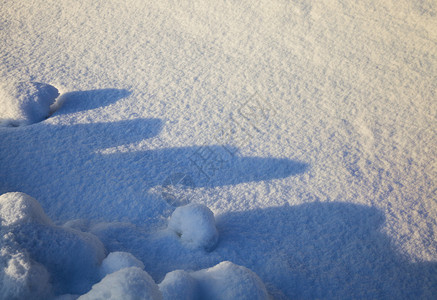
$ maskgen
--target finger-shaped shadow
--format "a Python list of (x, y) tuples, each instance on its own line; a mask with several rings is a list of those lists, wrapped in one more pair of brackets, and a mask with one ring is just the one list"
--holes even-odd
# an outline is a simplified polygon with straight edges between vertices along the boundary
[(290, 299), (430, 299), (437, 291), (437, 266), (436, 262), (414, 263), (408, 261), (396, 251), (388, 237), (379, 230), (385, 219), (384, 214), (378, 209), (361, 205), (338, 203), (312, 203), (295, 206), (287, 206), (240, 212), (233, 212), (220, 216), (218, 223), (221, 240), (217, 251), (226, 253), (226, 248), (232, 249), (238, 257), (235, 261), (243, 265), (253, 265), (253, 270), (267, 282), (271, 283)]
[(115, 122), (96, 123), (68, 125), (50, 126), (53, 137), (59, 140), (69, 140), (75, 144), (77, 151), (93, 151), (102, 150), (107, 148), (139, 142), (145, 139), (151, 138), (159, 134), (163, 125), (161, 119), (150, 118), (148, 119), (139, 119), (123, 120)]
[(200, 146), (169, 148), (134, 152), (128, 154), (124, 153), (102, 154), (105, 159), (114, 162), (123, 160), (130, 161), (136, 161), (136, 165), (140, 167), (142, 171), (137, 175), (151, 186), (162, 185), (165, 179), (175, 173), (184, 174), (192, 180), (183, 180), (179, 183), (192, 187), (214, 187), (228, 185), (233, 185), (241, 183), (262, 181), (283, 178), (305, 172), (309, 165), (299, 161), (283, 158), (243, 157), (226, 153), (224, 146), (216, 145), (209, 145), (207, 146)]
[[(0, 192), (22, 191), (38, 199), (51, 218), (65, 220), (76, 218), (110, 220), (114, 221), (128, 220), (134, 223), (143, 222), (144, 218), (158, 218), (168, 205), (161, 195), (151, 194), (149, 189), (164, 185), (168, 176), (176, 172), (186, 174), (192, 178), (190, 187), (215, 187), (283, 178), (304, 172), (308, 164), (283, 158), (241, 157), (235, 155), (207, 157), (201, 165), (197, 154), (209, 152), (227, 153), (223, 146), (182, 147), (127, 151), (115, 148), (104, 151), (111, 147), (126, 145), (139, 142), (157, 135), (161, 132), (162, 122), (158, 119), (135, 119), (108, 123), (101, 123), (66, 125), (54, 125), (43, 123), (20, 130), (7, 130), (1, 132), (0, 162), (2, 166), (2, 182), (0, 186)], [(134, 144), (132, 149), (139, 148)]]

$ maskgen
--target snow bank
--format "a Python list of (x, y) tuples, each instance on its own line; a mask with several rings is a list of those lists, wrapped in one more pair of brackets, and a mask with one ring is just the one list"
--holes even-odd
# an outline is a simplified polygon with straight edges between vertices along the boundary
[(48, 84), (33, 82), (7, 82), (0, 85), (0, 107), (2, 108), (0, 112), (0, 124), (8, 126), (20, 126), (35, 123), (41, 121), (50, 114), (50, 107), (55, 101), (59, 94), (58, 90), (54, 87)]
[(111, 252), (103, 261), (100, 269), (100, 273), (102, 278), (109, 274), (113, 273), (120, 270), (124, 268), (133, 267), (137, 267), (144, 270), (144, 264), (139, 260), (131, 254), (126, 252)]
[(92, 284), (98, 280), (98, 268), (105, 255), (104, 245), (94, 235), (67, 228), (55, 226), (46, 215), (37, 201), (24, 193), (7, 193), (0, 196), (0, 218), (1, 222), (0, 235), (2, 242), (0, 265), (4, 266), (1, 277), (5, 278), (2, 293), (6, 295), (16, 294), (18, 298), (25, 298), (26, 293), (42, 293), (41, 287), (46, 287), (46, 293), (50, 292), (47, 283), (49, 274), (54, 293), (83, 293), (89, 290)]
[(215, 225), (214, 213), (207, 207), (200, 204), (189, 204), (177, 208), (173, 213), (169, 221), (168, 228), (180, 236), (182, 242), (190, 248), (202, 248), (208, 251), (212, 251), (215, 247), (218, 240), (218, 232)]
[(125, 268), (108, 275), (101, 281), (93, 286), (91, 290), (86, 294), (78, 298), (79, 300), (111, 299), (123, 299), (125, 300), (134, 299), (138, 300), (143, 299), (157, 300), (162, 299), (162, 295), (158, 287), (149, 274), (141, 269), (136, 267), (132, 267), (128, 268)]
[(253, 272), (245, 267), (236, 265), (228, 261), (225, 261), (211, 268), (189, 273), (181, 270), (174, 271), (167, 274), (163, 281), (159, 285), (165, 299), (204, 299), (215, 300), (246, 299), (250, 300), (263, 299), (270, 299), (264, 285), (260, 278)]

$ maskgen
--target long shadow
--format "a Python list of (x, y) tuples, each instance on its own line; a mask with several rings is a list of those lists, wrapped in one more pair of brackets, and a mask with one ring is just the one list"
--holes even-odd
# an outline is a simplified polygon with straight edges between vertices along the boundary
[(379, 230), (384, 221), (384, 214), (377, 209), (360, 205), (336, 202), (337, 203), (312, 203), (295, 206), (288, 206), (227, 213), (217, 217), (217, 224), (220, 236), (219, 244), (213, 252), (195, 251), (182, 246), (177, 236), (165, 231), (156, 234), (149, 234), (131, 225), (117, 224), (95, 226), (93, 231), (105, 244), (109, 251), (129, 251), (144, 262), (147, 270), (157, 282), (161, 281), (166, 273), (176, 269), (195, 270), (210, 267), (224, 260), (228, 260), (251, 269), (260, 276), (275, 299), (434, 299), (437, 294), (437, 262), (411, 263), (396, 251), (388, 237)]
[[(437, 264), (429, 262), (412, 264), (394, 250), (388, 237), (380, 232), (379, 228), (384, 221), (384, 215), (376, 209), (347, 203), (313, 203), (292, 207), (288, 206), (229, 213), (217, 217), (220, 240), (216, 249), (210, 253), (186, 249), (180, 243), (177, 236), (165, 231), (153, 235), (133, 225), (114, 224), (102, 225), (93, 229), (105, 244), (109, 251), (128, 250), (144, 262), (149, 273), (158, 281), (168, 272), (176, 268), (193, 270), (208, 267), (226, 259), (248, 267), (259, 275), (276, 297), (306, 299), (324, 298), (333, 299), (398, 299), (419, 298), (432, 299), (437, 293)], [(107, 148), (136, 143), (158, 135), (163, 123), (158, 119), (134, 119), (120, 122), (58, 126), (44, 122), (26, 127), (0, 130), (0, 194), (10, 191), (22, 191), (38, 199), (50, 217), (55, 220), (67, 220), (75, 218), (96, 219), (153, 225), (148, 221), (158, 219), (169, 205), (159, 197), (148, 193), (151, 188), (161, 184), (173, 172), (189, 174), (194, 186), (213, 187), (281, 178), (306, 172), (307, 164), (287, 159), (227, 156), (225, 147), (220, 145), (157, 149), (132, 152), (101, 152)], [(105, 90), (73, 93), (57, 113), (70, 113), (99, 107), (113, 103), (127, 94), (115, 89), (113, 98)], [(204, 153), (214, 153), (212, 159)]]
[[(112, 152), (101, 151), (109, 148), (137, 143), (158, 135), (162, 127), (162, 122), (158, 119), (134, 119), (116, 122), (68, 125), (54, 125), (44, 122), (26, 127), (0, 131), (0, 193), (11, 191), (22, 191), (38, 199), (49, 215), (56, 220), (66, 220), (74, 218), (95, 219), (118, 221), (126, 220), (136, 223), (144, 222), (145, 218), (158, 218), (161, 212), (169, 209), (166, 201), (159, 195), (150, 194), (150, 189), (162, 185), (168, 176), (176, 172), (187, 174), (192, 179), (190, 187), (213, 187), (281, 178), (302, 173), (308, 166), (304, 163), (287, 159), (252, 157), (241, 157), (229, 154), (225, 147), (220, 145), (153, 149), (133, 152), (116, 149)], [(128, 94), (123, 90), (97, 90), (65, 94), (66, 101), (57, 113), (62, 114), (107, 105)], [(206, 153), (216, 153), (204, 160)]]
[(242, 212), (229, 213), (220, 217), (219, 224), (222, 246), (243, 253), (257, 253), (248, 259), (243, 254), (236, 258), (236, 263), (254, 265), (253, 270), (290, 298), (306, 299), (432, 299), (437, 293), (437, 262), (412, 264), (395, 251), (388, 237), (378, 230), (384, 221), (384, 214), (377, 209), (354, 204), (342, 203), (311, 203), (293, 207), (287, 206)]
[(121, 161), (128, 162), (132, 165), (132, 171), (136, 171), (137, 178), (142, 180), (150, 187), (162, 185), (166, 178), (170, 175), (176, 173), (180, 173), (184, 174), (192, 179), (187, 186), (194, 187), (214, 187), (228, 185), (233, 185), (246, 182), (253, 182), (283, 178), (301, 173), (307, 169), (308, 165), (302, 162), (286, 159), (254, 157), (241, 157), (233, 155), (225, 155), (218, 157), (210, 157), (200, 161), (193, 161), (193, 157), (199, 152), (207, 151), (224, 152), (223, 147), (218, 145), (211, 145), (207, 146), (197, 146), (187, 147), (167, 148), (156, 150), (148, 150), (129, 153), (101, 154), (101, 158), (107, 161), (110, 165), (114, 165)]

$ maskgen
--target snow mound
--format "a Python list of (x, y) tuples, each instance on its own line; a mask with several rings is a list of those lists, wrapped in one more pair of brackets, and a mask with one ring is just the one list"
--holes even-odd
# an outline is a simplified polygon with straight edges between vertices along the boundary
[(141, 269), (136, 267), (132, 267), (128, 268), (125, 268), (108, 275), (101, 281), (93, 286), (91, 290), (86, 294), (78, 298), (79, 300), (111, 299), (121, 299), (128, 300), (133, 299), (140, 300), (144, 299), (157, 300), (162, 299), (162, 295), (157, 285), (148, 273)]
[(182, 242), (190, 248), (202, 248), (208, 251), (212, 251), (216, 246), (218, 239), (218, 232), (215, 225), (214, 215), (210, 209), (203, 205), (194, 203), (176, 208), (169, 221), (168, 228), (176, 233), (181, 238)]
[(197, 281), (187, 272), (182, 270), (177, 270), (166, 274), (164, 279), (159, 285), (159, 287), (165, 300), (170, 299), (175, 299), (186, 300), (197, 299), (199, 295), (199, 289)]
[(54, 87), (48, 84), (33, 82), (10, 82), (1, 84), (0, 89), (0, 107), (2, 108), (0, 112), (0, 124), (8, 126), (18, 126), (27, 125), (41, 121), (50, 114), (50, 107), (55, 101), (59, 94), (58, 90)]
[(27, 223), (35, 223), (48, 225), (52, 225), (51, 221), (45, 214), (42, 208), (38, 202), (33, 198), (24, 193), (16, 192), (9, 192), (11, 193), (6, 193), (0, 196), (0, 223), (2, 227), (7, 226), (13, 226), (22, 224)]
[(0, 249), (0, 299), (45, 299), (49, 297), (51, 289), (49, 274), (45, 267), (38, 263), (30, 259), (27, 253), (14, 248), (7, 245), (7, 239), (11, 237), (9, 234), (2, 237), (2, 245)]
[(113, 273), (122, 269), (130, 267), (137, 267), (144, 270), (144, 264), (139, 260), (131, 254), (127, 252), (111, 252), (103, 261), (100, 269), (100, 273), (102, 278), (109, 274)]
[(163, 281), (159, 285), (165, 299), (198, 299), (221, 300), (228, 300), (235, 299), (244, 300), (269, 299), (267, 291), (261, 279), (253, 272), (245, 267), (236, 265), (229, 261), (225, 261), (211, 268), (189, 273), (181, 270), (174, 271), (167, 274)]
[[(38, 202), (28, 195), (21, 193), (6, 193), (0, 197), (0, 218), (1, 222), (0, 233), (2, 252), (0, 259), (0, 266), (12, 266), (7, 273), (2, 274), (8, 278), (8, 290), (19, 290), (18, 294), (25, 292), (24, 286), (32, 292), (39, 289), (42, 284), (30, 284), (34, 282), (45, 282), (46, 272), (50, 275), (51, 281), (55, 293), (83, 293), (89, 290), (94, 282), (99, 279), (99, 266), (105, 256), (105, 248), (97, 237), (89, 233), (82, 232), (72, 229), (55, 226), (45, 214)], [(22, 278), (18, 281), (11, 278)]]

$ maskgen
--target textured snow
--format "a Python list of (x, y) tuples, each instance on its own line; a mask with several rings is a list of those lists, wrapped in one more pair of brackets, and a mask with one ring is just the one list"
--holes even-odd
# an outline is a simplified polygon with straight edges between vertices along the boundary
[[(431, 0), (343, 1), (339, 0), (179, 1), (105, 1), (5, 0), (0, 5), (0, 123), (0, 135), (1, 255), (2, 297), (27, 299), (30, 292), (43, 299), (53, 296), (72, 297), (85, 294), (101, 279), (101, 263), (107, 253), (128, 252), (144, 264), (144, 270), (158, 283), (175, 270), (190, 275), (227, 261), (255, 272), (274, 299), (433, 299), (437, 293), (437, 100), (437, 3)], [(169, 227), (174, 212), (190, 203), (204, 205), (213, 213), (219, 241), (209, 252), (200, 247), (191, 247)], [(209, 227), (191, 225), (196, 214), (188, 213), (180, 221), (196, 239)], [(184, 295), (190, 296), (194, 288), (188, 280)], [(40, 204), (23, 195), (8, 192), (22, 192), (35, 198)]]

